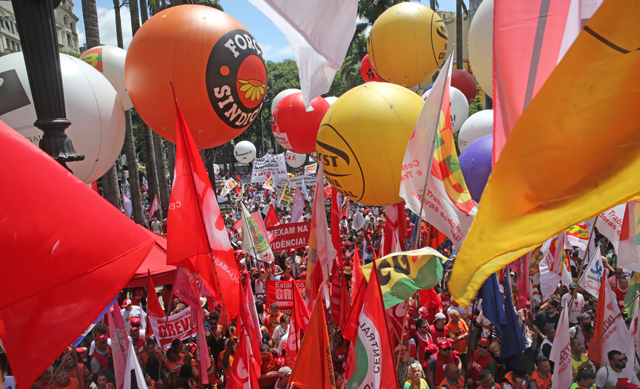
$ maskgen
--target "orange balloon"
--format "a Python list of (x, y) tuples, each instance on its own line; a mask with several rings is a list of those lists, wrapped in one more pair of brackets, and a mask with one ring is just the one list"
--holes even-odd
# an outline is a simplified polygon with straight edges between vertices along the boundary
[(125, 77), (129, 95), (140, 117), (157, 133), (164, 138), (175, 143), (175, 108), (170, 82), (172, 81), (179, 104), (198, 148), (203, 149), (218, 146), (232, 140), (244, 131), (258, 115), (262, 107), (266, 90), (267, 76), (262, 48), (245, 27), (229, 15), (210, 7), (195, 5), (181, 5), (169, 8), (153, 16), (138, 30), (130, 44), (125, 65)]

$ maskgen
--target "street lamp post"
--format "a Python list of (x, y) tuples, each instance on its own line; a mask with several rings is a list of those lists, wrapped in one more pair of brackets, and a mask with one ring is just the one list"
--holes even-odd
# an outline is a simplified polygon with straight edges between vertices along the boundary
[(66, 128), (72, 123), (66, 118), (66, 112), (60, 64), (54, 9), (60, 4), (61, 0), (12, 0), (18, 31), (23, 49), (24, 59), (37, 118), (34, 125), (44, 132), (38, 146), (66, 168), (66, 162), (80, 161), (84, 159), (84, 155), (80, 155), (75, 152), (72, 142), (65, 133)]

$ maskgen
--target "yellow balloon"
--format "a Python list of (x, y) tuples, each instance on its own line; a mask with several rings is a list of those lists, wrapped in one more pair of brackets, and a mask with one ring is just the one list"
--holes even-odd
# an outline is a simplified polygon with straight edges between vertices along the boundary
[(444, 22), (433, 10), (421, 4), (412, 2), (403, 2), (391, 7), (378, 17), (370, 32), (368, 40), (368, 51), (371, 64), (378, 74), (388, 81), (408, 88), (416, 86), (428, 80), (444, 64), (448, 41), (448, 35)]
[(318, 158), (324, 164), (324, 175), (333, 187), (352, 200), (369, 206), (381, 206), (394, 204), (402, 201), (398, 194), (400, 185), (403, 159), (407, 144), (424, 102), (417, 94), (403, 87), (391, 83), (370, 82), (354, 88), (341, 96), (331, 107), (325, 115), (317, 136), (316, 147)]

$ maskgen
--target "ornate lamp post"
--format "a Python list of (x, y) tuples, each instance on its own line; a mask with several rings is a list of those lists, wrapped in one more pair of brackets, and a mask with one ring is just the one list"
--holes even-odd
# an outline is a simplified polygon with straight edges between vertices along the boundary
[(66, 112), (59, 56), (54, 10), (60, 4), (61, 0), (12, 0), (18, 31), (23, 49), (24, 58), (37, 117), (34, 125), (45, 133), (39, 143), (39, 147), (61, 164), (66, 167), (66, 162), (80, 161), (84, 159), (84, 155), (78, 155), (75, 151), (71, 141), (65, 133), (65, 129), (72, 123), (66, 118)]

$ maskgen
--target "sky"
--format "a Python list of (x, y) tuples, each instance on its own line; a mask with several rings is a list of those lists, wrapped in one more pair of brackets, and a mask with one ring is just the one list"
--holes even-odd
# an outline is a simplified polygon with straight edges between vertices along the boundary
[[(277, 61), (289, 58), (293, 58), (293, 54), (285, 37), (269, 18), (265, 16), (247, 0), (221, 0), (224, 11), (244, 25), (258, 41), (264, 50), (266, 60)], [(117, 46), (115, 23), (115, 13), (112, 0), (96, 0), (98, 13), (98, 20), (101, 42), (105, 45)], [(121, 16), (123, 28), (123, 36), (125, 49), (127, 49), (132, 38), (130, 13), (128, 7), (122, 7)], [(85, 43), (85, 35), (81, 4), (81, 0), (74, 0), (74, 12), (79, 18), (77, 25), (80, 47)], [(455, 11), (455, 0), (438, 0), (440, 10)], [(428, 0), (422, 0), (428, 5)]]

